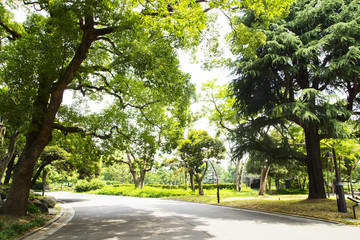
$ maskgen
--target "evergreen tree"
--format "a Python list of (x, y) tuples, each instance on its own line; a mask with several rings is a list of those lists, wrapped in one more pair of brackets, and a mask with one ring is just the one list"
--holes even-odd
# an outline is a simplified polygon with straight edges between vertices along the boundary
[[(265, 32), (266, 38), (265, 44), (257, 49), (255, 55), (242, 56), (234, 64), (235, 72), (239, 77), (233, 80), (232, 85), (238, 113), (249, 120), (238, 129), (238, 137), (244, 142), (254, 140), (254, 133), (263, 132), (270, 127), (290, 121), (302, 127), (305, 137), (306, 149), (306, 156), (295, 158), (306, 163), (309, 180), (309, 198), (325, 198), (320, 149), (320, 139), (332, 137), (344, 137), (348, 134), (345, 128), (345, 123), (358, 108), (359, 80), (360, 40), (360, 5), (359, 1), (341, 0), (298, 0), (292, 5), (289, 15), (283, 20), (273, 22)], [(256, 21), (253, 12), (249, 12), (238, 20), (244, 24), (256, 28)], [(272, 145), (265, 145), (257, 144), (258, 149), (264, 151), (273, 151)], [(278, 151), (279, 156), (293, 157), (290, 152)], [(291, 147), (290, 141), (284, 136), (284, 144)]]

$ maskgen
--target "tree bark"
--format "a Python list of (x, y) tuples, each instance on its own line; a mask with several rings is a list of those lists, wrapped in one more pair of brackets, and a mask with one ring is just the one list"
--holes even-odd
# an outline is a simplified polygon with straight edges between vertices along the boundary
[(137, 186), (141, 189), (144, 189), (145, 181), (146, 170), (140, 170), (140, 175), (139, 186)]
[(271, 182), (271, 177), (272, 176), (268, 175), (268, 190), (269, 194), (273, 193), (271, 191), (272, 180)]
[(9, 144), (7, 153), (2, 158), (0, 162), (0, 183), (3, 178), (7, 167), (9, 163), (13, 157), (14, 156), (17, 139), (19, 133), (20, 132), (16, 131), (11, 135)]
[(42, 196), (46, 195), (45, 194), (46, 183), (47, 177), (49, 173), (48, 171), (44, 170), (43, 169), (42, 180)]
[(325, 188), (323, 183), (324, 181), (323, 176), (321, 159), (320, 150), (320, 137), (315, 127), (308, 127), (305, 131), (305, 136), (307, 155), (306, 164), (307, 162), (307, 168), (309, 179), (309, 192), (308, 199), (322, 199), (326, 198)]
[(86, 18), (86, 24), (82, 27), (83, 33), (83, 37), (79, 46), (72, 60), (69, 64), (64, 73), (54, 85), (51, 81), (44, 76), (39, 81), (38, 94), (36, 99), (33, 104), (34, 108), (30, 125), (30, 130), (26, 136), (26, 144), (20, 157), (15, 169), (12, 184), (6, 201), (4, 205), (1, 209), (1, 213), (17, 216), (26, 215), (28, 198), (31, 185), (31, 179), (36, 162), (46, 145), (51, 141), (53, 124), (57, 113), (62, 101), (64, 91), (74, 78), (81, 64), (86, 58), (93, 41), (99, 36), (97, 29), (94, 29), (94, 21), (90, 18)]
[(197, 173), (194, 174), (198, 184), (198, 191), (199, 195), (203, 196), (204, 195), (203, 186), (203, 181), (202, 183), (203, 178), (204, 177), (202, 177)]
[(40, 175), (43, 170), (47, 164), (42, 164), (36, 172), (32, 179), (31, 183), (31, 187), (33, 187), (36, 183), (36, 182)]
[(194, 178), (194, 174), (191, 172), (189, 172), (190, 178), (190, 182), (192, 191), (194, 192), (195, 191)]
[(268, 166), (264, 166), (261, 171), (260, 186), (259, 191), (259, 195), (264, 195), (266, 192), (266, 181), (268, 173), (270, 169), (270, 167)]
[(199, 195), (203, 196), (204, 195), (203, 186), (203, 179), (206, 174), (208, 168), (208, 164), (206, 161), (206, 164), (204, 172), (201, 174), (200, 174), (196, 172), (194, 174), (198, 184), (198, 189)]
[(235, 191), (239, 191), (239, 178), (238, 180), (239, 172), (240, 161), (241, 160), (237, 159), (235, 169), (234, 185), (234, 189)]
[(13, 155), (7, 167), (6, 173), (5, 175), (4, 184), (9, 184), (13, 170), (14, 170), (15, 158), (16, 160), (17, 153)]
[(239, 176), (239, 193), (242, 189), (243, 179), (244, 173), (245, 163), (241, 162), (241, 164)]

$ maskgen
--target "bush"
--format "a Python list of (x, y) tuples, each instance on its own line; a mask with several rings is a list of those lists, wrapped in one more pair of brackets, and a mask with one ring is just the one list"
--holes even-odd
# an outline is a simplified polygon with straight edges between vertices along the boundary
[(29, 203), (31, 204), (28, 204), (27, 208), (27, 212), (30, 214), (38, 215), (42, 213), (41, 212), (39, 208), (33, 203)]
[(93, 191), (91, 193), (97, 194), (110, 195), (120, 195), (122, 196), (141, 197), (157, 198), (164, 197), (177, 196), (190, 195), (194, 195), (197, 193), (190, 190), (180, 189), (166, 189), (159, 187), (155, 187), (147, 186), (146, 185), (144, 189), (139, 189), (134, 187), (134, 185), (122, 185), (117, 187), (113, 186), (105, 186), (104, 188)]
[(29, 230), (32, 228), (37, 227), (43, 226), (45, 223), (45, 219), (39, 217), (35, 217), (37, 218), (32, 219), (27, 223), (23, 223), (13, 222), (7, 225), (4, 225), (0, 233), (0, 240), (5, 240), (14, 238), (19, 235), (20, 235)]
[(43, 188), (43, 183), (38, 181), (32, 186), (33, 191), (34, 190), (41, 190), (42, 192)]
[(300, 189), (295, 189), (291, 188), (293, 189), (279, 189), (277, 192), (277, 194), (285, 194), (283, 195), (290, 194), (308, 194), (308, 190)]
[(85, 192), (93, 190), (101, 189), (102, 188), (107, 184), (104, 183), (106, 182), (99, 179), (93, 179), (89, 182), (84, 180), (79, 180), (75, 186), (75, 191), (78, 192)]

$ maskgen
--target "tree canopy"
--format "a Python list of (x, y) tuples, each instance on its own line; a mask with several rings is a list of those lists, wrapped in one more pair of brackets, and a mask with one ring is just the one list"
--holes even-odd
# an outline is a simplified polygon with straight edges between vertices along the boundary
[(189, 173), (194, 175), (198, 183), (199, 191), (199, 195), (204, 195), (202, 187), (202, 181), (208, 169), (208, 161), (214, 160), (218, 161), (224, 158), (224, 154), (226, 150), (221, 140), (213, 138), (209, 135), (207, 131), (201, 130), (191, 130), (188, 134), (187, 139), (183, 139), (180, 143), (178, 149), (181, 158), (184, 163), (186, 169)]
[[(24, 109), (24, 113), (16, 113), (18, 117), (24, 118), (23, 125), (26, 142), (19, 159), (8, 198), (1, 212), (20, 216), (25, 215), (32, 171), (42, 151), (51, 141), (53, 129), (58, 129), (65, 133), (81, 132), (85, 135), (92, 135), (101, 138), (108, 138), (110, 134), (98, 129), (83, 129), (88, 118), (79, 117), (71, 121), (58, 115), (65, 90), (71, 89), (92, 99), (101, 99), (105, 93), (118, 100), (120, 111), (128, 108), (143, 109), (162, 99), (165, 95), (154, 97), (148, 102), (143, 102), (139, 93), (145, 89), (156, 92), (156, 89), (163, 89), (163, 93), (179, 97), (183, 81), (177, 82), (173, 79), (184, 79), (178, 68), (176, 49), (189, 49), (197, 45), (203, 37), (203, 32), (208, 24), (210, 9), (217, 8), (235, 13), (245, 8), (252, 9), (261, 22), (266, 22), (270, 19), (281, 15), (291, 1), (272, 0), (265, 3), (259, 0), (248, 1), (202, 0), (165, 1), (111, 0), (98, 1), (86, 0), (58, 0), (20, 1), (8, 0), (0, 4), (0, 29), (1, 51), (0, 79), (2, 90), (11, 103)], [(10, 7), (14, 9), (22, 7), (29, 13), (25, 23), (13, 22)], [(134, 79), (141, 82), (138, 86), (132, 83)]]

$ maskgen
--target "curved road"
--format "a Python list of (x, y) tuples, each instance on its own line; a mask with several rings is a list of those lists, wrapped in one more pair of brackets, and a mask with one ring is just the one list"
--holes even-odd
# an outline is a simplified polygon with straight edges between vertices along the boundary
[(77, 240), (84, 239), (89, 240), (102, 239), (107, 240), (130, 239), (194, 239), (198, 240), (207, 239), (240, 239), (291, 240), (298, 239), (305, 240), (322, 239), (327, 240), (358, 239), (360, 235), (360, 227), (337, 224), (297, 217), (259, 212), (204, 204), (157, 199), (123, 197), (119, 196), (111, 196), (80, 194), (64, 192), (48, 193), (54, 196), (59, 200), (66, 202), (68, 207), (75, 211), (69, 213), (68, 222), (64, 223), (41, 237), (37, 236), (36, 239), (72, 239)]

